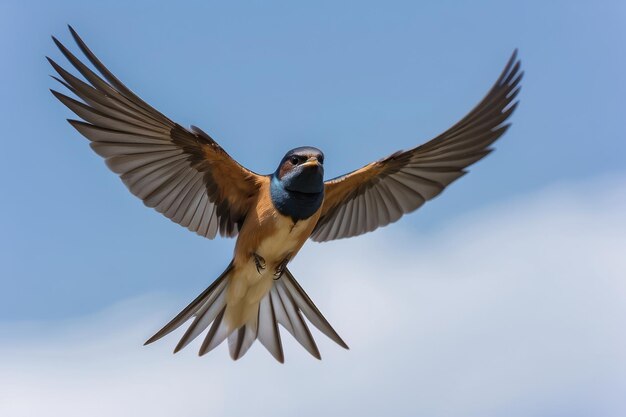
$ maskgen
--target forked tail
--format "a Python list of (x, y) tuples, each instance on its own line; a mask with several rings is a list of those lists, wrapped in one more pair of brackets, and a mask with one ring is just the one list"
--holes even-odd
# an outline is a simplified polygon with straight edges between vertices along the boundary
[(224, 272), (203, 292), (173, 319), (145, 343), (147, 345), (174, 331), (193, 316), (193, 321), (175, 348), (175, 353), (182, 349), (203, 332), (210, 327), (198, 353), (203, 356), (228, 338), (230, 356), (236, 361), (244, 355), (257, 338), (277, 360), (284, 363), (284, 356), (278, 324), (287, 329), (302, 346), (316, 358), (321, 359), (320, 353), (303, 316), (324, 334), (341, 346), (348, 349), (346, 344), (327, 321), (295, 279), (288, 269), (285, 269), (281, 277), (273, 282), (272, 288), (259, 304), (256, 317), (237, 328), (231, 329), (224, 318), (227, 306), (226, 297), (230, 273), (234, 270), (232, 261)]

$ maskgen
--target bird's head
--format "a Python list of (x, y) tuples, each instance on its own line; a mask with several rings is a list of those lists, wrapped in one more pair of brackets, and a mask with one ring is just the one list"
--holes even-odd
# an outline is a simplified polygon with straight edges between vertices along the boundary
[(311, 147), (300, 147), (291, 150), (284, 155), (274, 175), (286, 190), (304, 193), (320, 193), (324, 190), (323, 169), (324, 155), (319, 149)]

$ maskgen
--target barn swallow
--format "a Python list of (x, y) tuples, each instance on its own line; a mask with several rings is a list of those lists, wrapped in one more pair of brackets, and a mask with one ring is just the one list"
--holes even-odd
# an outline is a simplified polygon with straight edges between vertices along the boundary
[(219, 236), (237, 237), (232, 261), (214, 282), (174, 318), (145, 343), (152, 343), (193, 319), (173, 352), (179, 351), (208, 329), (198, 354), (206, 354), (227, 339), (231, 357), (236, 360), (243, 356), (256, 339), (280, 362), (285, 361), (278, 324), (282, 325), (309, 353), (320, 360), (319, 351), (304, 318), (343, 348), (349, 348), (306, 294), (287, 267), (308, 239), (321, 242), (361, 235), (396, 221), (441, 193), (444, 188), (467, 172), (465, 168), (490, 154), (492, 144), (510, 127), (506, 122), (516, 107), (522, 73), (515, 51), (496, 82), (479, 104), (454, 126), (430, 141), (406, 151), (400, 151), (340, 177), (324, 181), (324, 153), (313, 147), (298, 147), (286, 153), (273, 174), (260, 175), (240, 165), (209, 135), (197, 127), (185, 128), (169, 119), (137, 96), (109, 71), (70, 26), (70, 31), (79, 48), (100, 75), (90, 69), (53, 36), (54, 43), (85, 80), (76, 77), (48, 58), (59, 77), (53, 77), (80, 100), (51, 90), (56, 97), (82, 120), (68, 120), (70, 124), (91, 142), (90, 146), (122, 180), (132, 193), (164, 216), (209, 240)]

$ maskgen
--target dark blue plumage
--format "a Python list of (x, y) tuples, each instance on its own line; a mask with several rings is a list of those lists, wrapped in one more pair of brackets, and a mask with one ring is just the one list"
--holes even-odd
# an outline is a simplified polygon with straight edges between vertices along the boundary
[(271, 200), (278, 212), (291, 218), (295, 221), (306, 219), (313, 215), (321, 206), (324, 197), (323, 162), (323, 154), (320, 150), (310, 147), (301, 147), (289, 151), (283, 158), (277, 170), (272, 174), (270, 186)]

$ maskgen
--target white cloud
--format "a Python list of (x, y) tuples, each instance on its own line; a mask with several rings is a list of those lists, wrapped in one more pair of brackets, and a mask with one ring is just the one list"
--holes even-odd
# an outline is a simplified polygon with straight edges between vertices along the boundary
[(184, 302), (153, 296), (127, 302), (96, 315), (66, 322), (4, 324), (0, 338), (0, 416), (13, 416), (221, 416), (418, 415), (431, 416), (626, 416), (626, 265), (626, 178), (622, 176), (573, 185), (562, 185), (458, 219), (445, 230), (426, 236), (413, 236), (396, 227), (387, 232), (323, 245), (309, 244), (294, 263), (292, 271), (352, 349), (346, 352), (317, 334), (324, 361), (317, 362), (286, 335), (286, 365), (278, 365), (258, 343), (239, 363), (230, 361), (224, 345), (205, 357), (196, 357), (198, 342), (174, 356), (169, 353), (177, 341), (176, 334), (150, 347), (142, 347), (141, 342)]

